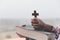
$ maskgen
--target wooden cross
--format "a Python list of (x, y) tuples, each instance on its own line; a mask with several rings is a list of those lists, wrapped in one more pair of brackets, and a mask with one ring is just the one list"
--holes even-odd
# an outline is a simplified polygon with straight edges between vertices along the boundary
[(35, 9), (33, 14), (32, 12), (32, 14), (36, 19), (38, 15), (39, 15), (36, 11)]

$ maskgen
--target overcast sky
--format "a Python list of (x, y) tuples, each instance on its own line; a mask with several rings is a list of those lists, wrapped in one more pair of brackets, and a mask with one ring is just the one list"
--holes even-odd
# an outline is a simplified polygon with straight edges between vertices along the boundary
[(42, 19), (49, 18), (60, 18), (60, 0), (0, 0), (0, 18), (15, 18), (13, 19), (17, 18), (21, 19), (19, 18), (31, 18), (32, 17), (31, 13), (32, 14), (34, 10), (38, 10), (37, 11), (40, 15), (39, 14), (39, 18), (44, 18)]

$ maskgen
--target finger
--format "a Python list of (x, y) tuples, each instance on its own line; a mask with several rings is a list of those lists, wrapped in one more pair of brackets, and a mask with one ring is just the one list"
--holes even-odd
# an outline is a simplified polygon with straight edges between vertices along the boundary
[(37, 26), (39, 24), (32, 24), (33, 26), (36, 25)]
[(35, 18), (31, 19), (31, 22), (39, 22), (39, 19), (38, 18)]
[(31, 23), (34, 24), (38, 24), (40, 22), (36, 21), (32, 21)]
[(34, 18), (30, 20), (34, 21), (38, 21), (40, 19), (36, 18)]
[(33, 28), (39, 28), (39, 26), (37, 25), (33, 25)]
[(38, 24), (40, 22), (37, 20), (32, 20), (31, 23), (34, 23)]
[(40, 27), (40, 25), (38, 24), (32, 24), (33, 27)]

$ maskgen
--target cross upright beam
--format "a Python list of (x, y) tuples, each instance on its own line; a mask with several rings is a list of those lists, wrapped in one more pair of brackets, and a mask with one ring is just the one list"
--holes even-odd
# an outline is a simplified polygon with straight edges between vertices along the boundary
[(32, 12), (32, 17), (33, 15), (36, 19), (39, 14), (39, 13), (35, 12), (37, 11), (35, 9), (33, 14)]

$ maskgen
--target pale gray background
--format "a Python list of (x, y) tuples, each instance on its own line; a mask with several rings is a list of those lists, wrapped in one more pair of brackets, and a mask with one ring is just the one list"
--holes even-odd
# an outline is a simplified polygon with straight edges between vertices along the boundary
[(44, 19), (47, 18), (60, 18), (60, 0), (0, 0), (0, 19), (3, 18), (10, 19), (8, 18), (14, 19), (27, 18), (31, 18), (32, 17), (31, 14), (33, 11), (34, 10), (38, 10), (36, 11), (40, 13), (40, 16), (39, 17)]

